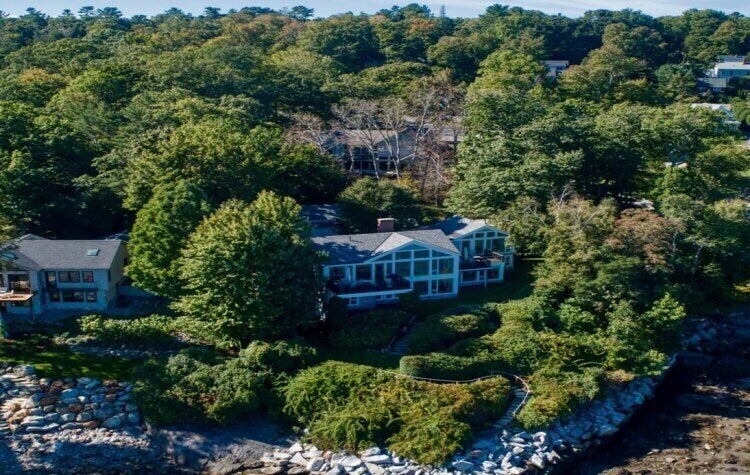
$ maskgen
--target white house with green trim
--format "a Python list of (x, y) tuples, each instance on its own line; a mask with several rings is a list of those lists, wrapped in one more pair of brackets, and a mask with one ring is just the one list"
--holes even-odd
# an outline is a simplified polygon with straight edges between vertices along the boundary
[(329, 296), (336, 296), (345, 300), (350, 308), (368, 308), (397, 301), (400, 295), (415, 291), (424, 299), (455, 298), (462, 286), (483, 285), (504, 280), (506, 270), (513, 266), (513, 249), (506, 246), (508, 233), (493, 227), (482, 220), (470, 220), (455, 216), (423, 229), (394, 232), (392, 220), (379, 220), (379, 233), (317, 236), (312, 239), (315, 247), (326, 254), (328, 259), (323, 271)]

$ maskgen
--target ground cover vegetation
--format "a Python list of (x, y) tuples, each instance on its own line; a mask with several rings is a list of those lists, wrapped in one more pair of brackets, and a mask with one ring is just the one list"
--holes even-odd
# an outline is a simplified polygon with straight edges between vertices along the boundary
[[(575, 19), (495, 5), (477, 18), (453, 19), (414, 4), (365, 15), (343, 14), (317, 20), (302, 6), (283, 11), (255, 8), (190, 15), (175, 8), (155, 17), (124, 17), (115, 8), (86, 8), (52, 17), (32, 8), (16, 19), (0, 13), (0, 232), (8, 237), (30, 232), (53, 238), (91, 238), (131, 228), (129, 275), (135, 284), (168, 299), (175, 315), (129, 320), (90, 317), (79, 320), (80, 331), (111, 344), (159, 347), (183, 332), (203, 344), (139, 366), (134, 390), (148, 420), (161, 424), (188, 421), (223, 424), (251, 412), (266, 412), (310, 430), (310, 438), (325, 448), (359, 448), (379, 442), (424, 462), (439, 462), (467, 444), (473, 432), (505, 410), (510, 384), (503, 378), (445, 385), (407, 379), (404, 375), (457, 381), (504, 371), (528, 378), (534, 396), (517, 417), (528, 429), (540, 428), (621, 381), (658, 370), (675, 347), (684, 315), (730, 302), (750, 279), (748, 198), (750, 158), (740, 130), (720, 112), (689, 106), (696, 102), (731, 102), (740, 127), (747, 127), (747, 80), (733, 80), (723, 93), (698, 91), (698, 79), (720, 54), (750, 54), (750, 18), (695, 8), (675, 17), (654, 18), (636, 11), (591, 11)], [(299, 216), (301, 204), (340, 203), (346, 230), (371, 233), (378, 217), (395, 217), (398, 229), (409, 229), (450, 212), (485, 219), (508, 231), (521, 258), (503, 285), (464, 293), (456, 301), (418, 303), (406, 296), (399, 309), (349, 316), (339, 302), (328, 303), (326, 323), (320, 323), (321, 257), (312, 250), (310, 224)], [(53, 344), (3, 340), (0, 355), (74, 376), (78, 367), (124, 379), (135, 363), (78, 355)], [(345, 131), (359, 130), (362, 156), (378, 158), (378, 137), (411, 133), (411, 153), (395, 153), (387, 175), (374, 166), (373, 177), (362, 179), (331, 157)], [(413, 315), (418, 319), (403, 358), (378, 353)], [(541, 60), (569, 60), (571, 68), (552, 80)]]

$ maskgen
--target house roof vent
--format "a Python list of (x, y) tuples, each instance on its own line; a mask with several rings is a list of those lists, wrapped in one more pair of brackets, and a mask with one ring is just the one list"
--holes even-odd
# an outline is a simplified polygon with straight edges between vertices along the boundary
[(85, 256), (92, 257), (98, 256), (98, 255), (100, 251), (99, 249), (88, 249)]

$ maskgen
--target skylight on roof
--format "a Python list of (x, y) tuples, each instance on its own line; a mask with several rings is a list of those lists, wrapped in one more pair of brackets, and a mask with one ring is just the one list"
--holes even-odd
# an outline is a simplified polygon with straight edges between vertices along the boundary
[(99, 254), (100, 250), (98, 249), (88, 249), (86, 253), (86, 256), (91, 257), (97, 256)]

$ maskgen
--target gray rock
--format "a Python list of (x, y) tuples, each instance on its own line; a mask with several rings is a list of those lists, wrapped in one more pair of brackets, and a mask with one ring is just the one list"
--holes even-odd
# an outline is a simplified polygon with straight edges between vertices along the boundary
[(76, 416), (75, 420), (78, 422), (88, 422), (93, 420), (96, 419), (95, 415), (93, 412), (89, 411), (82, 411)]
[(605, 437), (613, 434), (619, 430), (615, 427), (609, 424), (603, 424), (597, 429), (596, 434), (600, 437)]
[(372, 447), (363, 451), (361, 454), (363, 457), (367, 457), (381, 454), (381, 449), (378, 447)]
[(67, 413), (60, 415), (60, 420), (63, 422), (73, 422), (76, 418), (76, 414), (72, 413)]
[(353, 469), (358, 467), (362, 465), (362, 461), (357, 457), (353, 455), (347, 455), (338, 460), (338, 464), (348, 469)]
[(542, 470), (546, 467), (546, 459), (537, 454), (533, 454), (530, 459), (529, 462), (534, 466)]
[(487, 460), (482, 463), (482, 468), (487, 472), (491, 471), (497, 467), (497, 463), (490, 460)]
[(62, 399), (72, 398), (76, 398), (79, 394), (80, 392), (78, 389), (74, 388), (69, 388), (71, 389), (66, 389), (61, 392), (60, 397)]
[(386, 471), (384, 468), (376, 464), (365, 462), (365, 466), (369, 472), (373, 475), (384, 475)]
[(288, 449), (290, 453), (304, 452), (303, 451), (304, 449), (303, 448), (299, 443), (295, 443)]
[(471, 462), (466, 460), (460, 460), (452, 462), (452, 467), (457, 470), (463, 472), (467, 472), (471, 471), (474, 467), (474, 463)]
[(309, 460), (306, 466), (307, 470), (312, 471), (320, 471), (322, 468), (326, 463), (325, 459), (324, 459), (320, 457), (319, 457)]
[(131, 412), (127, 413), (127, 419), (130, 424), (136, 424), (140, 423), (141, 418), (140, 413), (136, 411), (137, 412)]
[(39, 426), (43, 425), (45, 421), (43, 416), (27, 416), (21, 421), (20, 425), (25, 427), (32, 426)]
[(60, 426), (61, 430), (70, 430), (83, 428), (81, 423), (72, 422), (68, 422)]
[[(296, 465), (301, 466), (307, 466), (308, 460), (304, 458), (301, 454), (301, 450), (294, 452), (290, 460), (290, 462)], [(299, 448), (301, 449), (301, 445)]]
[(364, 457), (363, 456), (363, 460), (370, 463), (380, 465), (385, 465), (391, 463), (391, 457), (386, 454), (380, 454), (378, 455), (372, 455)]
[(52, 423), (47, 425), (41, 426), (33, 426), (27, 427), (26, 431), (30, 433), (40, 433), (49, 432), (58, 429), (60, 426), (56, 423)]
[(108, 418), (102, 423), (102, 427), (109, 428), (119, 428), (123, 423), (124, 418), (123, 415), (115, 415)]

